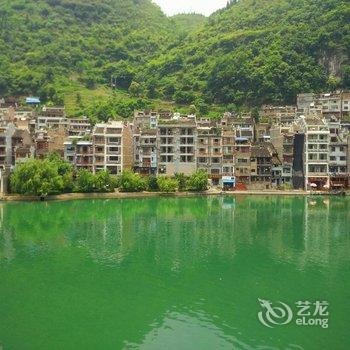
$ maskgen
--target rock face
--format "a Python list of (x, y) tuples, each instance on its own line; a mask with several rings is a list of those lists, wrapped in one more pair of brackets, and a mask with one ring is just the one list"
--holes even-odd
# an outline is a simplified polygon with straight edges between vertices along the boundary
[(319, 64), (323, 65), (328, 75), (337, 77), (342, 78), (344, 73), (343, 73), (341, 68), (345, 64), (349, 62), (349, 58), (344, 51), (338, 50), (332, 53), (326, 52), (322, 53), (319, 60)]

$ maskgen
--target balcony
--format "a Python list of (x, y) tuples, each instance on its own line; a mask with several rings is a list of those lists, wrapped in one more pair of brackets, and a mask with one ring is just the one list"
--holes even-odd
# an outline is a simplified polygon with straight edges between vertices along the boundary
[(80, 156), (78, 155), (88, 156), (92, 156), (93, 154), (93, 153), (92, 149), (77, 149), (76, 152), (77, 155)]
[(77, 160), (76, 163), (77, 166), (92, 166), (93, 164), (92, 159), (90, 160)]
[(104, 165), (105, 164), (104, 159), (102, 160), (95, 160), (95, 165)]

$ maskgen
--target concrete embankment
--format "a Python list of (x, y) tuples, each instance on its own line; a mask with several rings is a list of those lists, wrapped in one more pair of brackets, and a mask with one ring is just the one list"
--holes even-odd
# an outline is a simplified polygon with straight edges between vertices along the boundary
[(123, 192), (103, 193), (74, 193), (55, 195), (48, 196), (43, 199), (37, 196), (9, 195), (5, 195), (1, 197), (1, 200), (6, 201), (38, 201), (43, 200), (48, 201), (59, 200), (63, 201), (68, 200), (97, 199), (112, 199), (135, 198), (165, 197), (186, 197), (205, 196), (222, 195), (233, 196), (258, 195), (275, 196), (273, 195), (292, 196), (309, 195), (309, 192), (296, 190), (291, 191), (269, 190), (259, 190), (238, 191), (228, 192), (217, 190), (210, 190), (203, 192), (180, 192), (172, 193), (150, 192), (143, 192), (127, 193)]

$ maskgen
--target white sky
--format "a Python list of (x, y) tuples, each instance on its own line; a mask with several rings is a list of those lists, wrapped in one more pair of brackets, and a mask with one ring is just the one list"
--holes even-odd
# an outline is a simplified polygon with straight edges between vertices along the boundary
[(193, 12), (200, 13), (205, 15), (209, 15), (215, 11), (226, 6), (228, 0), (152, 0), (162, 8), (163, 12), (168, 15), (172, 15), (180, 13), (188, 13)]

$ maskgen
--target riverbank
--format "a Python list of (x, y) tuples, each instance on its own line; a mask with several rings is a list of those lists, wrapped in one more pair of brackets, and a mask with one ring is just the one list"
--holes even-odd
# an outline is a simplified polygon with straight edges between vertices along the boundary
[[(272, 195), (295, 196), (301, 196), (310, 195), (310, 191), (293, 190), (289, 191), (275, 190), (259, 190), (236, 191), (230, 192), (213, 189), (203, 192), (177, 192), (173, 193), (151, 192), (136, 192), (128, 193), (124, 192), (102, 193), (70, 193), (57, 195), (53, 195), (45, 197), (45, 201), (61, 201), (72, 200), (95, 199), (113, 199), (136, 198), (163, 197), (190, 197), (201, 196), (224, 195), (232, 196), (253, 195)], [(37, 196), (11, 195), (5, 195), (0, 198), (0, 200), (12, 202), (13, 201), (39, 201), (42, 199)], [(312, 193), (315, 194), (326, 194), (324, 193)]]

